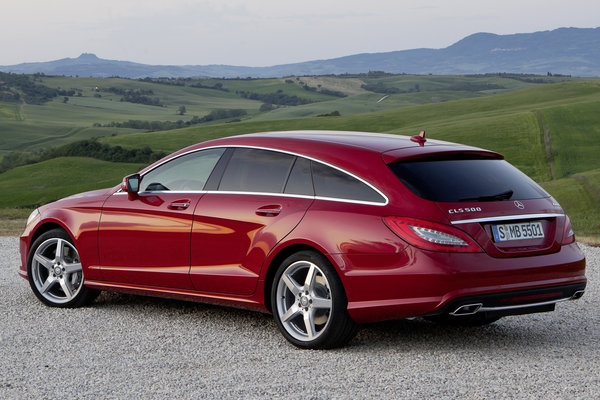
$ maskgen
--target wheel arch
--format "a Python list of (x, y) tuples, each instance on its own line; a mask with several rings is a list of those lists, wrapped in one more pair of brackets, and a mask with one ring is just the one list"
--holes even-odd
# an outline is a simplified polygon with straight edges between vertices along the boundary
[(295, 243), (287, 244), (273, 252), (271, 254), (267, 261), (267, 267), (264, 280), (263, 293), (265, 307), (271, 312), (273, 311), (271, 305), (271, 289), (275, 275), (279, 266), (285, 259), (291, 255), (301, 251), (313, 251), (322, 255), (329, 260), (342, 282), (342, 286), (345, 290), (339, 267), (329, 254), (318, 246), (304, 242), (297, 242)]
[(48, 221), (44, 221), (41, 225), (37, 226), (30, 236), (30, 240), (28, 246), (28, 251), (30, 251), (32, 244), (36, 241), (38, 237), (47, 232), (54, 229), (60, 229), (66, 232), (71, 238), (74, 242), (74, 237), (71, 231), (62, 224), (57, 221), (50, 220)]

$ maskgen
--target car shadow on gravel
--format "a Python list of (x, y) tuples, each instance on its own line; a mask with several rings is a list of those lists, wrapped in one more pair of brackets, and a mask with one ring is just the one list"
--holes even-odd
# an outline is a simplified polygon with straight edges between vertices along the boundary
[(278, 334), (276, 326), (271, 315), (227, 306), (174, 299), (129, 294), (114, 292), (102, 292), (90, 307), (130, 314), (132, 317), (142, 313), (147, 318), (159, 320), (166, 318), (172, 319), (173, 317), (198, 319), (206, 322), (210, 319), (211, 323), (215, 325), (229, 326), (239, 324), (241, 329), (250, 327), (266, 327), (264, 329), (273, 329), (274, 333)]
[[(362, 325), (356, 337), (346, 347), (344, 351), (384, 350), (389, 351), (404, 351), (427, 350), (432, 348), (452, 350), (487, 349), (496, 351), (500, 349), (517, 351), (523, 346), (543, 348), (549, 344), (560, 345), (560, 341), (549, 327), (553, 324), (550, 317), (535, 318), (527, 320), (514, 321), (509, 317), (489, 325), (480, 327), (462, 327), (441, 325), (419, 318), (383, 322)], [(176, 316), (183, 316), (223, 328), (236, 327), (245, 331), (247, 335), (254, 336), (260, 340), (278, 341), (281, 337), (271, 316), (266, 314), (217, 305), (110, 292), (104, 292), (93, 304), (93, 308), (111, 310), (134, 315), (142, 313), (147, 318), (159, 320)], [(530, 322), (522, 325), (523, 321)]]

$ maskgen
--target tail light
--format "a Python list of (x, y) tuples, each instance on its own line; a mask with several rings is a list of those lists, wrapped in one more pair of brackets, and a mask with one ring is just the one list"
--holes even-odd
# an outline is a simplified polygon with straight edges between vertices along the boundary
[(574, 242), (575, 242), (575, 237), (569, 217), (565, 215), (565, 222), (562, 239), (562, 243), (563, 245), (570, 244)]
[(464, 232), (453, 227), (429, 221), (393, 216), (386, 216), (384, 221), (389, 228), (395, 233), (410, 244), (423, 249), (435, 251), (456, 252), (481, 252), (483, 251), (473, 239)]

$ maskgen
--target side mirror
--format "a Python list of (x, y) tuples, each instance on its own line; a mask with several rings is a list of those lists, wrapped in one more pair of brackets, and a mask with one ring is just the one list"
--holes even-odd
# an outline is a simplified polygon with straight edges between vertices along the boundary
[(131, 174), (133, 175), (126, 176), (123, 180), (121, 185), (121, 189), (126, 192), (127, 192), (130, 198), (136, 198), (139, 191), (139, 186), (141, 179), (140, 174)]

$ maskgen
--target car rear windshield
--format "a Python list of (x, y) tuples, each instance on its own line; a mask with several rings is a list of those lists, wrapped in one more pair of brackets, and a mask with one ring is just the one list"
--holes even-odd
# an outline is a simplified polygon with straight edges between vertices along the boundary
[(440, 202), (470, 202), (532, 199), (549, 197), (548, 193), (523, 173), (504, 160), (492, 159), (453, 159), (451, 160), (413, 160), (389, 164), (390, 168), (403, 184), (418, 196), (428, 200)]

